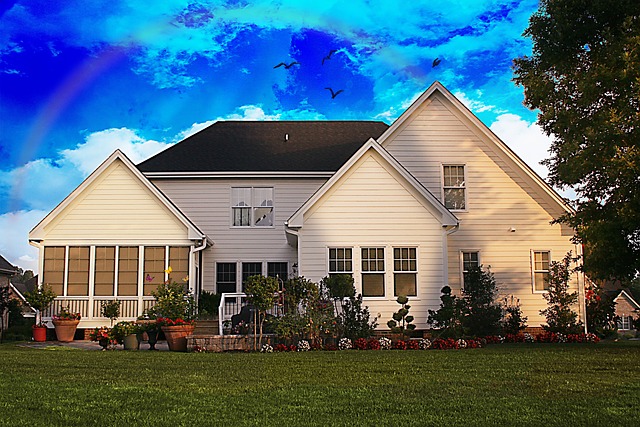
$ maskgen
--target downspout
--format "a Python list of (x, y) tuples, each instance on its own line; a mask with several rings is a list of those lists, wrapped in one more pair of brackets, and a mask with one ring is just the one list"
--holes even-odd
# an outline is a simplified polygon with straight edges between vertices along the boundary
[(299, 230), (294, 230), (290, 228), (289, 228), (287, 223), (285, 223), (285, 233), (287, 233), (296, 237), (296, 262), (298, 267), (297, 268), (297, 275), (298, 277), (302, 277), (301, 268), (301, 252), (300, 237)]
[[(443, 256), (443, 286), (446, 285), (448, 286), (448, 236), (455, 232), (459, 229), (459, 223), (456, 223), (454, 226), (443, 226), (444, 231), (443, 236), (443, 242), (442, 246)], [(452, 227), (448, 229), (447, 227)]]
[[(190, 260), (194, 259), (193, 258), (193, 254), (194, 254), (201, 251), (205, 249), (207, 245), (207, 240), (206, 236), (202, 236), (202, 243), (200, 246), (196, 247), (192, 247), (190, 250)], [(190, 271), (190, 282), (192, 281), (191, 278), (193, 277), (193, 273), (194, 272)], [(196, 289), (196, 293), (195, 291), (196, 296), (200, 294), (199, 293), (200, 289)], [(200, 272), (202, 272), (202, 267), (200, 264)], [(198, 281), (196, 278), (196, 283), (197, 285)]]

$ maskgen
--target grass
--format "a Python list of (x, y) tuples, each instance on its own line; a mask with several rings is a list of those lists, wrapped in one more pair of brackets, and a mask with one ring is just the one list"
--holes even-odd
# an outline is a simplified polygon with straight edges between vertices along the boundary
[(44, 351), (5, 344), (0, 346), (0, 425), (21, 426), (139, 426), (291, 425), (406, 426), (452, 425), (469, 426), (500, 425), (537, 426), (635, 426), (640, 424), (640, 341), (622, 341), (596, 344), (537, 344), (495, 345), (488, 348), (458, 351), (357, 351), (260, 354), (256, 353), (192, 354), (153, 352)]

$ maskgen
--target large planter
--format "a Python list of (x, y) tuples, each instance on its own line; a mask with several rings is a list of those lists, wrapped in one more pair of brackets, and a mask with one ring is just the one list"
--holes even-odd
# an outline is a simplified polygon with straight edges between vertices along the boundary
[(33, 326), (32, 330), (33, 332), (33, 338), (35, 342), (44, 342), (46, 341), (47, 333), (47, 327), (41, 327)]
[(138, 338), (136, 334), (131, 334), (126, 336), (125, 336), (123, 340), (124, 350), (138, 350), (139, 348), (139, 343)]
[(63, 342), (69, 342), (73, 341), (75, 333), (79, 320), (66, 320), (63, 319), (59, 320), (52, 320), (55, 327), (56, 336), (58, 341)]
[(187, 352), (187, 342), (186, 337), (192, 335), (194, 330), (194, 325), (178, 325), (174, 326), (162, 326), (162, 331), (164, 332), (170, 351), (176, 351)]

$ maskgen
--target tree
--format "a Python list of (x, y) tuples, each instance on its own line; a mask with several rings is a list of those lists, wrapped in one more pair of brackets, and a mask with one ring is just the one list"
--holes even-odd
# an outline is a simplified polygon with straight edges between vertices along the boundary
[(575, 213), (567, 213), (556, 219), (573, 227), (576, 231), (575, 242), (585, 244), (585, 269), (592, 278), (628, 280), (638, 275), (640, 267), (640, 150), (640, 4), (637, 0), (541, 0), (539, 10), (531, 17), (524, 35), (533, 40), (533, 54), (514, 60), (515, 82), (525, 88), (525, 106), (539, 110), (538, 121), (546, 133), (555, 137), (550, 149), (551, 157), (543, 162), (549, 167), (549, 182), (560, 188), (572, 187), (578, 196)]
[[(246, 298), (249, 304), (253, 305), (258, 314), (259, 332), (259, 344), (262, 345), (263, 330), (263, 326), (267, 311), (271, 309), (277, 300), (279, 284), (276, 278), (272, 277), (267, 277), (259, 275), (255, 275), (248, 278), (245, 283), (245, 288)], [(256, 348), (254, 339), (254, 351)]]
[(9, 310), (11, 302), (10, 294), (10, 290), (9, 286), (0, 286), (0, 343), (2, 343), (5, 330), (8, 325), (5, 325), (5, 313)]
[(393, 334), (401, 334), (408, 337), (416, 327), (416, 325), (412, 323), (414, 319), (413, 315), (409, 315), (410, 305), (408, 305), (409, 299), (403, 295), (397, 296), (396, 302), (402, 306), (397, 312), (392, 315), (392, 319), (387, 322), (387, 324)]
[(49, 284), (44, 284), (44, 285), (24, 294), (25, 299), (32, 308), (36, 310), (36, 326), (43, 327), (42, 318), (42, 312), (48, 308), (57, 296)]
[(546, 317), (547, 324), (542, 326), (546, 331), (565, 334), (580, 333), (582, 328), (580, 323), (577, 319), (577, 314), (573, 311), (572, 307), (578, 300), (578, 292), (568, 293), (570, 276), (573, 272), (570, 266), (571, 262), (575, 260), (569, 251), (565, 256), (561, 262), (551, 262), (548, 280), (548, 291), (543, 296), (547, 301), (549, 307), (539, 312)]
[(586, 318), (588, 332), (594, 333), (600, 337), (605, 337), (613, 334), (616, 329), (615, 303), (612, 297), (606, 294), (601, 287), (594, 285), (591, 289), (587, 290), (585, 296)]
[(502, 309), (496, 302), (497, 288), (494, 276), (489, 269), (485, 270), (480, 267), (475, 267), (470, 269), (466, 275), (463, 293), (463, 297), (466, 302), (468, 316), (463, 317), (463, 324), (466, 333), (474, 337), (478, 337), (497, 334), (501, 329)]
[(466, 305), (463, 299), (451, 294), (452, 290), (449, 286), (444, 286), (441, 290), (442, 295), (440, 297), (441, 303), (438, 311), (428, 310), (428, 318), (427, 323), (439, 330), (439, 336), (446, 338), (458, 338), (462, 337), (464, 333), (462, 323), (466, 309)]

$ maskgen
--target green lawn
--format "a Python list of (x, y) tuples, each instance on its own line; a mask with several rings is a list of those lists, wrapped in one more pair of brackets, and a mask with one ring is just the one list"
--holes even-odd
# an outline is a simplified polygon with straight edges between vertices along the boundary
[(13, 344), (0, 344), (0, 425), (23, 426), (148, 426), (293, 425), (404, 426), (408, 425), (513, 426), (640, 426), (640, 340), (613, 343), (588, 344), (519, 344), (495, 345), (484, 349), (439, 351), (358, 351), (260, 354), (256, 353), (190, 354), (163, 352), (106, 352), (74, 350), (54, 351), (21, 348)]

